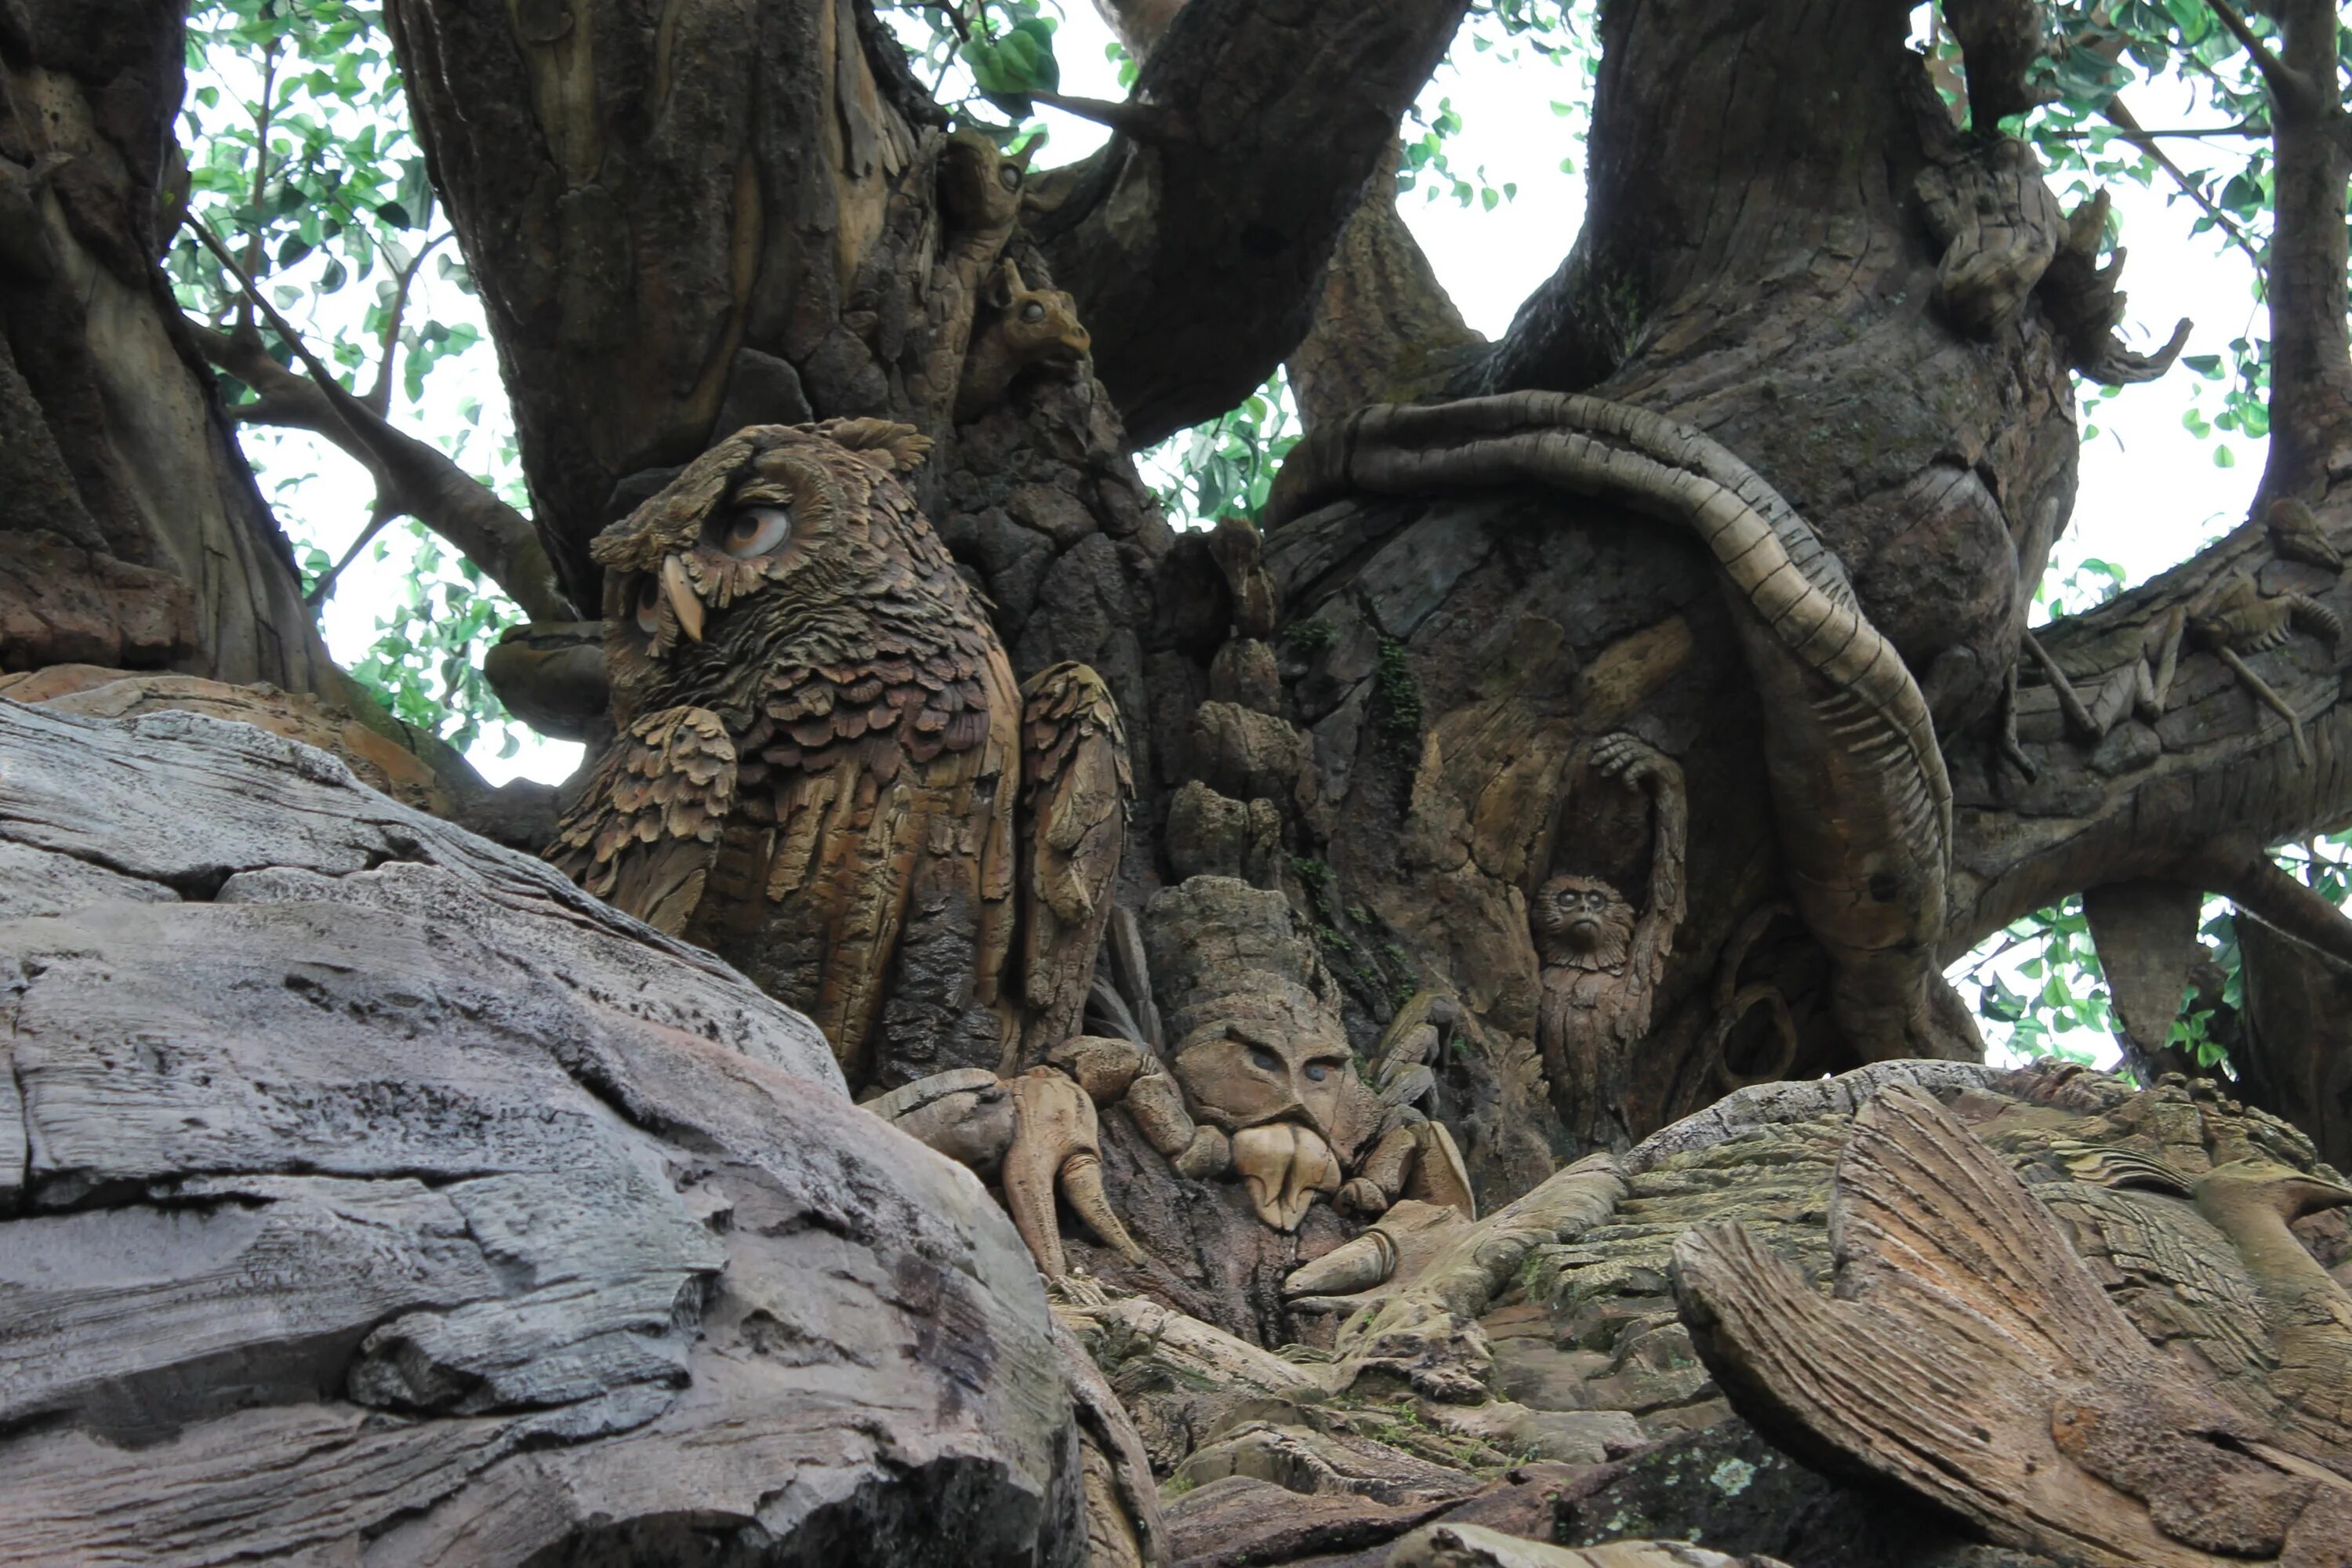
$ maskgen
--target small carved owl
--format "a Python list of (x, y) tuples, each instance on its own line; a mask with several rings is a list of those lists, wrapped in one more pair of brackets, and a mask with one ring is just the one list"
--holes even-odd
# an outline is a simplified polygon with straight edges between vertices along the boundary
[[(966, 582), (898, 477), (920, 463), (930, 443), (904, 425), (863, 419), (744, 429), (716, 447), (591, 546), (605, 573), (606, 658), (616, 736), (547, 853), (574, 880), (630, 913), (718, 952), (772, 994), (808, 1013), (826, 1036), (853, 1086), (899, 1084), (954, 1067), (1017, 1068), (1024, 1042), (1072, 1032), (1108, 911), (1130, 787), (1116, 709), (1091, 669), (1058, 665), (1032, 680), (1026, 710), (982, 598)], [(1021, 788), (1024, 749), (1035, 776)]]

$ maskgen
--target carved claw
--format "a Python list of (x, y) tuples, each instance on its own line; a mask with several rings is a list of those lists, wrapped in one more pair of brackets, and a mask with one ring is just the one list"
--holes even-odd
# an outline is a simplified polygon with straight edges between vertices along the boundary
[(1203, 1180), (1222, 1174), (1233, 1167), (1234, 1158), (1233, 1143), (1225, 1133), (1213, 1126), (1201, 1126), (1196, 1129), (1186, 1147), (1171, 1159), (1174, 1168), (1188, 1178)]
[(1637, 735), (1621, 731), (1608, 735), (1595, 743), (1591, 755), (1593, 764), (1604, 773), (1630, 784), (1638, 784), (1657, 773), (1664, 759), (1662, 754)]
[(1054, 1069), (1041, 1067), (1009, 1081), (1015, 1111), (1012, 1142), (1004, 1155), (1002, 1181), (1008, 1210), (1043, 1273), (1055, 1279), (1068, 1272), (1055, 1205), (1057, 1189), (1096, 1237), (1134, 1263), (1144, 1258), (1110, 1205), (1100, 1179), (1098, 1124), (1093, 1102), (1076, 1083)]

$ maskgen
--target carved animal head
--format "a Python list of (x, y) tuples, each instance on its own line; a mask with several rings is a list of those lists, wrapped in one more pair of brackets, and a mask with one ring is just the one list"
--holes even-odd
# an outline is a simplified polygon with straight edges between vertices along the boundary
[(1052, 363), (1073, 364), (1090, 351), (1091, 336), (1078, 319), (1075, 298), (1063, 290), (1029, 289), (1016, 266), (1009, 258), (1001, 264), (991, 280), (985, 300), (996, 317), (987, 331), (1000, 342), (1004, 357), (1016, 367)]
[(1278, 1229), (1294, 1228), (1313, 1194), (1335, 1191), (1378, 1127), (1383, 1107), (1359, 1076), (1336, 1004), (1336, 986), (1321, 964), (1311, 931), (1282, 893), (1223, 877), (1197, 876), (1154, 897), (1143, 919), (1150, 965), (1172, 1037), (1171, 1070), (1192, 1118), (1233, 1135), (1233, 1158), (1260, 1217)]
[(906, 426), (866, 418), (801, 426), (747, 426), (695, 460), (669, 485), (596, 538), (590, 553), (604, 569), (605, 653), (615, 721), (625, 725), (638, 712), (688, 700), (718, 709), (738, 725), (758, 702), (760, 679), (781, 661), (837, 667), (909, 657), (961, 627), (983, 624), (970, 590), (897, 476), (920, 463), (929, 441)]
[(1328, 1137), (1339, 1122), (1343, 1098), (1355, 1080), (1349, 1047), (1345, 1036), (1278, 994), (1264, 993), (1229, 997), (1220, 1018), (1192, 1030), (1178, 1045), (1172, 1070), (1196, 1118), (1228, 1131), (1280, 1121), (1297, 1122)]
[(1563, 874), (1546, 882), (1534, 899), (1531, 920), (1540, 955), (1546, 966), (1564, 965), (1589, 970), (1618, 970), (1627, 962), (1635, 924), (1635, 911), (1613, 886), (1596, 878)]
[(971, 130), (951, 132), (940, 153), (939, 191), (941, 208), (957, 232), (970, 233), (1010, 228), (1017, 219), (1029, 163), (1037, 144), (1033, 142), (1017, 153), (1008, 157), (988, 137)]

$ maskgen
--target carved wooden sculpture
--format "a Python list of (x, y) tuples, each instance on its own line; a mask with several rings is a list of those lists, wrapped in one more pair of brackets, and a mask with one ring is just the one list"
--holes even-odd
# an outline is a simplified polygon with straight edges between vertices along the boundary
[(2189, 631), (2221, 658), (2256, 699), (2287, 721), (2298, 758), (2306, 767), (2312, 761), (2300, 714), (2266, 681), (2245, 662), (2242, 655), (2266, 652), (2283, 646), (2299, 630), (2333, 646), (2344, 634), (2341, 620), (2326, 606), (2303, 594), (2264, 595), (2252, 577), (2242, 572), (2226, 578), (2189, 611)]
[(1008, 1211), (1043, 1273), (1058, 1279), (1067, 1271), (1056, 1218), (1056, 1194), (1101, 1241), (1136, 1262), (1143, 1258), (1105, 1194), (1100, 1172), (1098, 1121), (1093, 1101), (1076, 1081), (1052, 1068), (1041, 1067), (1005, 1081), (981, 1068), (953, 1071), (909, 1084), (867, 1103), (868, 1110), (1003, 1187)]
[[(606, 653), (617, 737), (562, 826), (549, 858), (602, 898), (726, 957), (769, 993), (814, 1017), (854, 1084), (898, 1084), (951, 1067), (1013, 1069), (1024, 1022), (1068, 1027), (1099, 942), (1129, 784), (1117, 715), (1093, 672), (1070, 664), (1041, 673), (1024, 700), (985, 614), (898, 477), (921, 460), (929, 442), (906, 426), (871, 419), (803, 426), (751, 426), (721, 443), (594, 543), (606, 573)], [(1023, 903), (1030, 924), (1013, 963)], [(1022, 789), (1024, 753), (1039, 771)]]
[(1091, 337), (1078, 320), (1075, 300), (1066, 291), (1029, 289), (1016, 265), (1009, 258), (999, 263), (983, 297), (992, 315), (973, 331), (956, 400), (955, 416), (966, 422), (1001, 403), (1014, 381), (1031, 369), (1055, 368), (1072, 372), (1091, 348)]
[(1392, 1049), (1381, 1055), (1386, 1092), (1377, 1092), (1360, 1074), (1309, 942), (1291, 930), (1296, 920), (1284, 895), (1224, 878), (1197, 877), (1155, 899), (1150, 916), (1154, 949), (1171, 983), (1172, 1045), (1166, 1059), (1139, 1040), (1075, 1035), (1043, 1049), (1042, 1065), (1005, 1082), (982, 1070), (940, 1073), (870, 1102), (869, 1107), (938, 1150), (986, 1174), (1003, 1169), (1004, 1199), (1044, 1271), (1058, 1277), (1066, 1266), (1055, 1225), (1055, 1188), (1104, 1243), (1133, 1258), (1132, 1245), (1104, 1193), (1098, 1171), (1097, 1107), (1120, 1106), (1150, 1147), (1186, 1177), (1240, 1181), (1258, 1218), (1276, 1230), (1295, 1231), (1318, 1198), (1369, 1218), (1408, 1198), (1475, 1218), (1475, 1201), (1452, 1134), (1411, 1103), (1427, 1092), (1431, 1075), (1411, 1070), (1417, 1026), (1446, 1007), (1429, 996), (1402, 1010)]
[(1317, 429), (1287, 459), (1266, 511), (1269, 530), (1344, 493), (1412, 494), (1462, 488), (1537, 484), (1601, 499), (1688, 528), (1713, 555), (1765, 713), (1765, 756), (1777, 826), (1801, 917), (1836, 964), (1831, 1005), (1838, 1026), (1857, 1050), (1874, 1057), (1979, 1058), (1982, 1047), (1953, 999), (1935, 968), (1952, 846), (1950, 784), (1924, 697), (1895, 648), (1860, 610), (1841, 564), (1784, 499), (1733, 454), (1696, 430), (1645, 411), (1583, 395), (1519, 393), (1430, 406), (1376, 406)]
[(1607, 736), (1594, 750), (1593, 763), (1601, 773), (1650, 794), (1654, 823), (1647, 904), (1638, 915), (1612, 886), (1593, 878), (1565, 874), (1548, 880), (1532, 900), (1531, 918), (1543, 970), (1538, 1038), (1554, 1104), (1570, 1131), (1587, 1147), (1629, 1144), (1624, 1120), (1628, 1052), (1649, 1030), (1654, 991), (1683, 914), (1686, 818), (1681, 772), (1673, 761), (1630, 734)]
[(1972, 335), (1986, 339), (2012, 319), (2052, 263), (2065, 226), (2055, 198), (2042, 179), (2039, 162), (2030, 146), (2014, 137), (2000, 136), (1979, 144), (1969, 157), (1927, 167), (1915, 184), (1931, 233), (1946, 246), (1937, 281), (1936, 302), (1956, 327)]
[[(2252, 1421), (2184, 1360), (2158, 1354), (2087, 1271), (2057, 1221), (1992, 1152), (1928, 1095), (1898, 1088), (1867, 1107), (1839, 1167), (1830, 1218), (1839, 1279), (1830, 1298), (1737, 1226), (1700, 1226), (1676, 1244), (1676, 1287), (1685, 1321), (1716, 1377), (1752, 1417), (1814, 1456), (1895, 1481), (1970, 1520), (2001, 1542), (2102, 1567), (2208, 1568), (2252, 1558), (2295, 1568), (2337, 1568), (2352, 1547), (2352, 1450), (2311, 1424)], [(2190, 1184), (2168, 1173), (2159, 1159), (2116, 1153), (2182, 1190), (2235, 1244), (2258, 1285), (2284, 1286), (2282, 1355), (2299, 1368), (2295, 1404), (2341, 1412), (2352, 1383), (2352, 1302), (2285, 1228), (2289, 1218), (2315, 1207), (2352, 1203), (2352, 1192), (2252, 1155), (2221, 1163)]]

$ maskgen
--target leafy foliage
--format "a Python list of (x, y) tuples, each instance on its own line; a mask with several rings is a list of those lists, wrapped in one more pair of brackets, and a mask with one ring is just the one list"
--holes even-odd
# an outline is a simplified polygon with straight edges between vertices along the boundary
[(2010, 1051), (2021, 1058), (2054, 1056), (2092, 1065), (2111, 1058), (2115, 1019), (2102, 969), (2078, 898), (2017, 921), (1948, 973), (1955, 984), (1976, 988), (1979, 1015), (1988, 1022), (2007, 1026)]
[(1138, 466), (1171, 522), (1179, 526), (1207, 526), (1229, 512), (1256, 521), (1265, 503), (1276, 471), (1304, 433), (1283, 374), (1279, 369), (1261, 388), (1231, 411), (1136, 455)]
[[(206, 0), (191, 13), (186, 57), (191, 88), (178, 129), (187, 167), (186, 210), (236, 254), (240, 266), (350, 393), (418, 417), (451, 456), (488, 463), (482, 479), (520, 506), (522, 492), (516, 450), (501, 419), (486, 433), (480, 395), (427, 398), (444, 365), (462, 364), (460, 380), (480, 384), (495, 375), (472, 281), (440, 221), (378, 9), (339, 0)], [(279, 510), (311, 590), (335, 571), (340, 554), (366, 554), (397, 583), (375, 625), (377, 637), (352, 663), (354, 676), (401, 717), (465, 747), (488, 733), (502, 737), (501, 756), (514, 753), (520, 733), (478, 673), (482, 653), (520, 613), (478, 572), (412, 524), (385, 537), (362, 504), (325, 495), (311, 438), (245, 426), (245, 447), (257, 472), (276, 477)], [(278, 364), (303, 374), (295, 352), (191, 229), (173, 237), (164, 263), (183, 310), (221, 331), (249, 325)], [(252, 392), (223, 378), (233, 413), (254, 406)], [(358, 533), (360, 544), (331, 552), (328, 540)]]
[[(1043, 143), (1050, 132), (1034, 117), (1034, 95), (1059, 89), (1062, 68), (1055, 53), (1058, 6), (1050, 0), (878, 0), (875, 9), (888, 23), (934, 97), (964, 124), (996, 137), (1002, 143)], [(1008, 125), (975, 110), (976, 102), (1011, 119)]]

